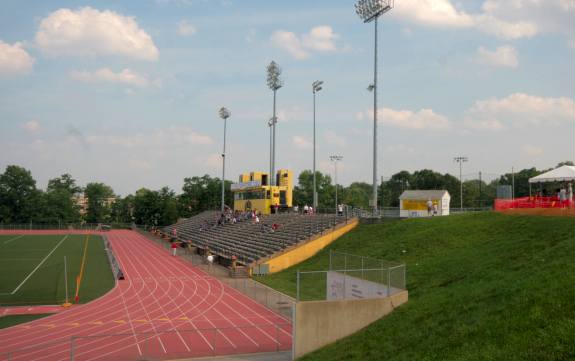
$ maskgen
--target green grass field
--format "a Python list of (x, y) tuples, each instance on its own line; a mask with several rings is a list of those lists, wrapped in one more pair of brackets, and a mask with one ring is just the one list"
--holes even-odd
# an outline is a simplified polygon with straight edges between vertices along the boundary
[[(304, 360), (548, 360), (575, 360), (575, 218), (509, 216), (493, 213), (482, 213), (429, 219), (408, 220), (382, 225), (363, 225), (331, 244), (330, 248), (395, 261), (405, 262), (407, 266), (407, 284), (410, 301), (389, 315), (353, 335), (306, 356)], [(280, 273), (263, 278), (262, 282), (294, 296), (296, 268), (304, 270), (326, 269), (329, 261), (328, 248), (304, 263)]]
[(0, 329), (7, 328), (19, 324), (28, 322), (45, 317), (52, 314), (31, 314), (29, 315), (11, 315), (0, 317)]
[[(73, 301), (76, 289), (76, 277), (80, 272), (83, 252), (87, 237), (83, 235), (27, 235), (19, 237), (15, 235), (0, 235), (0, 305), (23, 305), (62, 304), (65, 300), (64, 255), (67, 259), (69, 299)], [(81, 303), (85, 303), (102, 295), (114, 286), (114, 279), (107, 260), (102, 239), (98, 236), (91, 235), (87, 242), (87, 253), (84, 272), (79, 294)]]

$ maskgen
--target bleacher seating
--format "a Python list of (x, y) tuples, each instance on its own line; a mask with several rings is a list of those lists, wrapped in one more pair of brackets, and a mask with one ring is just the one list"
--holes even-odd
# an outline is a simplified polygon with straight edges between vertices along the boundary
[[(289, 248), (332, 229), (339, 224), (344, 224), (349, 220), (345, 216), (325, 215), (320, 214), (304, 215), (293, 213), (275, 214), (261, 217), (259, 223), (255, 223), (250, 219), (242, 220), (234, 224), (230, 222), (219, 225), (218, 220), (221, 213), (214, 211), (209, 211), (181, 221), (173, 225), (164, 228), (160, 231), (168, 236), (172, 234), (173, 229), (177, 228), (177, 238), (203, 250), (207, 250), (225, 259), (231, 259), (234, 255), (239, 263), (247, 265), (281, 252)], [(279, 225), (278, 229), (272, 230), (273, 223)]]

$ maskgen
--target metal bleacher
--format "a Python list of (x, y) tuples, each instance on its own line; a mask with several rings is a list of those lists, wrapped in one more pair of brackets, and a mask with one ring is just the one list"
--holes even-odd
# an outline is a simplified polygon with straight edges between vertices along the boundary
[[(299, 243), (327, 232), (341, 224), (346, 224), (350, 220), (344, 216), (336, 216), (332, 214), (322, 214), (306, 215), (294, 213), (285, 213), (262, 216), (259, 223), (255, 223), (250, 219), (243, 219), (234, 224), (229, 223), (217, 224), (221, 213), (214, 211), (208, 211), (163, 228), (161, 232), (167, 235), (171, 235), (174, 228), (177, 228), (177, 238), (202, 250), (208, 250), (220, 257), (228, 260), (235, 256), (238, 262), (246, 266), (295, 246)], [(276, 230), (271, 229), (273, 224), (280, 225)]]

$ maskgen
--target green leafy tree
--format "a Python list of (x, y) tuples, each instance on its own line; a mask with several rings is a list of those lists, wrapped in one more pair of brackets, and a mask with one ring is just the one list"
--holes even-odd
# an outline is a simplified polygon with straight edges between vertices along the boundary
[[(306, 205), (313, 205), (313, 172), (310, 170), (303, 170), (298, 177), (298, 185), (294, 187), (293, 194), (293, 204), (301, 206)], [(335, 188), (332, 184), (331, 177), (316, 170), (316, 188), (318, 195), (318, 208), (323, 209), (331, 209), (335, 207)]]
[(47, 190), (42, 196), (42, 207), (43, 211), (41, 215), (41, 221), (44, 223), (60, 223), (58, 222), (69, 223), (78, 222), (80, 219), (79, 207), (74, 203), (74, 196), (81, 192), (81, 188), (77, 186), (75, 181), (70, 174), (65, 174), (60, 177), (49, 180)]
[[(200, 177), (197, 176), (185, 178), (182, 193), (178, 198), (179, 215), (182, 217), (189, 217), (207, 210), (215, 210), (220, 209), (221, 203), (221, 182), (219, 178), (213, 178), (208, 175)], [(225, 204), (233, 208), (233, 195), (230, 189), (232, 182), (226, 180), (225, 185)]]
[(111, 207), (115, 196), (112, 188), (102, 183), (97, 183), (88, 183), (85, 188), (84, 195), (87, 199), (87, 206), (86, 221), (89, 223), (101, 223), (110, 221)]
[(14, 165), (9, 165), (3, 174), (0, 174), (0, 222), (9, 223), (21, 223), (34, 221), (39, 211), (37, 207), (41, 194), (36, 188), (36, 182), (29, 171), (22, 167)]

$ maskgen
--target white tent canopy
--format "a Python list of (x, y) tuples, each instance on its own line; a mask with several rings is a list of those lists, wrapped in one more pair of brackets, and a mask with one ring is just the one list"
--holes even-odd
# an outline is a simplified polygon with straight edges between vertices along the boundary
[(529, 183), (537, 183), (556, 182), (575, 181), (575, 166), (569, 166), (565, 165), (565, 166), (560, 167), (535, 177), (529, 179)]

